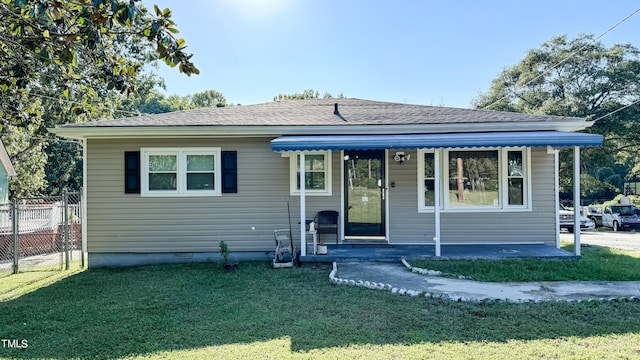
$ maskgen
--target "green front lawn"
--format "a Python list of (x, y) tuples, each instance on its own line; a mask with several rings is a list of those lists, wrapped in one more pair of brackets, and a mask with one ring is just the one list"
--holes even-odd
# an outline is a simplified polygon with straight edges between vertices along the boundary
[(10, 269), (4, 269), (0, 273), (0, 302), (20, 296), (28, 292), (36, 290), (82, 271), (80, 267), (79, 261), (72, 261), (70, 267), (70, 271), (60, 271), (60, 266), (52, 266), (48, 265), (36, 267), (32, 266), (21, 269), (19, 273), (14, 275)]
[[(265, 262), (241, 263), (239, 271), (225, 272), (218, 263), (152, 266), (117, 269), (86, 270), (0, 303), (0, 339), (23, 339), (29, 341), (26, 349), (0, 348), (0, 358), (224, 358), (291, 359), (323, 358), (338, 359), (475, 358), (479, 359), (552, 358), (637, 358), (640, 353), (640, 301), (565, 303), (515, 304), (492, 303), (473, 305), (394, 295), (389, 292), (331, 285), (328, 280), (329, 266), (305, 266), (301, 268), (273, 270)], [(0, 281), (14, 281), (9, 277), (3, 277)]]
[[(575, 280), (588, 281), (640, 281), (640, 254), (598, 246), (586, 246), (581, 249), (581, 260), (573, 260), (541, 259), (473, 260), (440, 260), (406, 259), (413, 266), (425, 269), (442, 271), (444, 275), (453, 277), (462, 276), (469, 279), (491, 282), (546, 281), (571, 281)], [(573, 253), (573, 244), (564, 244), (562, 248)]]

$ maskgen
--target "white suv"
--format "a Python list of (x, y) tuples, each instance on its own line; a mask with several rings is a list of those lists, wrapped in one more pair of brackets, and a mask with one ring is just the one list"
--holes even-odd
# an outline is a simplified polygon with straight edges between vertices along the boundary
[[(561, 205), (559, 207), (559, 216), (560, 230), (565, 229), (571, 233), (575, 232), (574, 231), (574, 212), (568, 210)], [(580, 230), (594, 230), (596, 227), (594, 222), (590, 219), (581, 215), (580, 222)]]

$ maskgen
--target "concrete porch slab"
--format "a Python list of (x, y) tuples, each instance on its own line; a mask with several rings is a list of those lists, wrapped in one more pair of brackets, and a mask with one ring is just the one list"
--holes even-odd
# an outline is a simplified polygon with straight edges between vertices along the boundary
[[(339, 261), (397, 261), (402, 258), (435, 258), (435, 245), (372, 245), (360, 244), (346, 245), (342, 244), (336, 245), (329, 244), (326, 256), (309, 254), (300, 257), (300, 261), (304, 263), (321, 263)], [(542, 244), (480, 244), (466, 245), (449, 244), (441, 246), (441, 259), (495, 259), (518, 258), (551, 258), (572, 260), (578, 258), (574, 254), (564, 250)]]

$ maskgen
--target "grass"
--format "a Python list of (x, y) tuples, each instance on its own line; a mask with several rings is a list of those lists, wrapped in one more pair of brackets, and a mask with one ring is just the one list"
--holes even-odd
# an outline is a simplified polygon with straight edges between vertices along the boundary
[(469, 191), (464, 193), (464, 197), (462, 202), (459, 202), (457, 190), (449, 190), (449, 204), (452, 206), (462, 205), (466, 206), (475, 205), (496, 205), (499, 198), (498, 191), (493, 191), (489, 190), (483, 191)]
[[(349, 204), (350, 208), (349, 213), (349, 221), (356, 223), (380, 223), (382, 220), (381, 212), (382, 208), (380, 189), (369, 189), (362, 187), (356, 187), (349, 190)], [(367, 202), (362, 200), (366, 198)]]
[(48, 265), (42, 266), (31, 266), (14, 275), (11, 271), (6, 271), (0, 272), (0, 301), (5, 301), (56, 282), (60, 280), (73, 275), (81, 271), (79, 261), (71, 261), (69, 271), (60, 271), (61, 267), (57, 265), (53, 266)]
[(640, 355), (640, 301), (520, 304), (486, 303), (475, 305), (444, 302), (436, 299), (404, 297), (381, 291), (331, 285), (328, 280), (329, 266), (305, 266), (301, 268), (273, 270), (264, 262), (246, 262), (237, 271), (224, 272), (219, 263), (209, 263), (89, 270), (77, 273), (0, 303), (0, 339), (23, 339), (29, 341), (26, 349), (0, 348), (0, 358), (142, 358), (146, 359), (187, 358), (252, 358), (297, 359), (320, 358), (343, 359), (362, 358), (379, 359), (466, 358), (470, 359), (555, 358), (636, 358)]
[[(547, 259), (472, 260), (437, 260), (407, 259), (412, 266), (433, 270), (438, 270), (447, 276), (463, 276), (468, 279), (491, 282), (548, 281), (640, 281), (640, 254), (598, 246), (584, 246), (581, 250), (581, 259), (574, 261)], [(562, 248), (573, 253), (573, 244), (564, 244)]]

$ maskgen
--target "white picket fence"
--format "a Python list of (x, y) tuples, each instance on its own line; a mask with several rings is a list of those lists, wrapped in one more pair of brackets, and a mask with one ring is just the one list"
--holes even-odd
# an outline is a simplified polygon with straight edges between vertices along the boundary
[[(18, 211), (18, 217), (19, 221), (18, 228), (20, 234), (30, 233), (38, 231), (56, 229), (63, 224), (63, 215), (64, 207), (62, 202), (44, 204), (19, 204)], [(12, 233), (11, 208), (11, 204), (0, 205), (0, 233)], [(81, 216), (81, 210), (80, 205), (74, 204), (68, 205), (69, 223), (79, 223)]]

